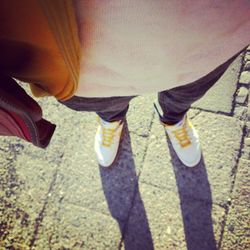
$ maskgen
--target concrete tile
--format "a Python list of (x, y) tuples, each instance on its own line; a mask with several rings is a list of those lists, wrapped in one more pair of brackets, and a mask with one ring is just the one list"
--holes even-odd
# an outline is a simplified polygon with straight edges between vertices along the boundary
[(123, 249), (130, 250), (139, 249), (143, 249), (147, 250), (152, 249), (172, 249), (180, 250), (185, 249), (198, 249), (211, 250), (215, 249), (220, 238), (220, 233), (222, 225), (222, 222), (225, 211), (218, 206), (206, 202), (193, 200), (182, 196), (167, 190), (162, 189), (141, 183), (133, 208), (130, 215), (123, 243)]
[(131, 135), (132, 139), (130, 139), (127, 126), (125, 126), (125, 131), (117, 161), (112, 168), (103, 168), (98, 165), (93, 147), (93, 143), (95, 131), (92, 124), (92, 129), (82, 128), (81, 136), (77, 129), (75, 136), (74, 134), (69, 139), (62, 162), (58, 171), (58, 176), (55, 191), (59, 196), (61, 194), (64, 200), (71, 204), (84, 207), (107, 214), (110, 214), (115, 218), (122, 220), (127, 217), (128, 212), (131, 206), (135, 188), (137, 185), (137, 175), (142, 163), (147, 140), (136, 135)]
[[(137, 173), (143, 158), (140, 152), (145, 153), (146, 139), (133, 134), (130, 139), (127, 126), (125, 128), (125, 135), (122, 142), (120, 154), (116, 165), (110, 169), (104, 169), (98, 166), (95, 157), (92, 141), (96, 130), (90, 122), (80, 123), (82, 124), (68, 140), (60, 167), (58, 169), (56, 182), (48, 205), (46, 208), (46, 215), (43, 221), (43, 226), (39, 230), (40, 234), (35, 242), (38, 249), (40, 245), (49, 249), (49, 246), (56, 249), (63, 247), (71, 249), (117, 249), (121, 238), (121, 233), (131, 208), (137, 185)], [(62, 227), (55, 229), (54, 224), (62, 224)], [(140, 139), (140, 145), (136, 147), (132, 144), (137, 142)], [(135, 153), (132, 152), (132, 148), (136, 148)], [(69, 208), (63, 212), (64, 207)], [(68, 235), (64, 234), (65, 231), (69, 232)], [(60, 222), (55, 221), (58, 217)], [(95, 211), (103, 213), (99, 214)], [(63, 219), (65, 223), (61, 222)]]
[(130, 131), (137, 134), (137, 135), (148, 136), (151, 124), (153, 118), (154, 112), (153, 104), (155, 100), (157, 95), (155, 94), (146, 94), (148, 95), (138, 96), (131, 100), (129, 109), (127, 115), (127, 119)]
[(249, 184), (250, 176), (250, 169), (249, 171), (250, 161), (248, 160), (240, 160), (238, 167), (234, 188), (232, 196), (231, 204), (227, 218), (227, 220), (223, 237), (222, 245), (221, 249), (225, 250), (230, 249), (234, 249), (241, 250), (250, 249), (249, 232), (250, 234), (250, 225), (249, 221), (250, 215), (250, 202), (249, 204), (250, 196), (250, 182)]
[[(3, 244), (7, 244), (6, 242), (16, 247), (16, 249), (26, 249), (32, 240), (39, 215), (47, 198), (47, 193), (61, 160), (62, 151), (57, 149), (61, 149), (63, 144), (56, 141), (52, 142), (52, 146), (49, 146), (46, 150), (38, 148), (33, 145), (18, 138), (6, 137), (1, 137), (0, 149), (2, 154), (0, 158), (1, 166), (1, 170), (5, 169), (5, 173), (1, 174), (1, 181), (5, 185), (1, 188), (0, 197), (3, 201), (4, 212), (2, 221), (3, 221), (7, 228), (4, 233), (8, 234)], [(50, 110), (52, 114), (56, 114), (54, 106)]]
[(21, 152), (16, 153), (12, 150), (13, 157), (11, 157), (8, 163), (8, 157), (4, 165), (1, 166), (0, 176), (1, 180), (0, 197), (0, 249), (29, 249), (35, 233), (36, 228), (38, 225), (42, 216), (41, 212), (46, 201), (48, 192), (52, 184), (55, 171), (56, 171), (54, 167), (48, 163), (46, 164), (36, 159), (33, 159)]
[(72, 249), (76, 250), (81, 249), (104, 249), (108, 250), (113, 249), (118, 249), (121, 239), (121, 235), (119, 227), (116, 222), (116, 221), (111, 218), (84, 208), (63, 202), (58, 203), (58, 200), (52, 198), (50, 201), (46, 210), (46, 215), (40, 228), (37, 237), (34, 247), (34, 249)]
[[(44, 104), (44, 117), (52, 122), (57, 123), (57, 129), (52, 139), (50, 146), (45, 150), (37, 148), (19, 139), (13, 138), (1, 138), (1, 151), (5, 154), (1, 163), (5, 163), (7, 169), (7, 159), (9, 158), (19, 170), (20, 178), (25, 180), (23, 190), (19, 195), (22, 202), (31, 204), (28, 210), (22, 205), (23, 210), (19, 209), (17, 213), (22, 213), (19, 217), (23, 216), (22, 221), (29, 224), (30, 230), (26, 230), (28, 237), (24, 232), (20, 232), (19, 228), (15, 230), (16, 234), (9, 236), (14, 243), (23, 247), (30, 247), (31, 241), (36, 244), (35, 227), (39, 232), (43, 217), (38, 220), (38, 225), (35, 221), (42, 209), (44, 204), (50, 196), (58, 197), (60, 203), (64, 202), (70, 206), (73, 206), (92, 209), (113, 217), (122, 226), (127, 217), (131, 207), (137, 181), (137, 175), (142, 164), (146, 146), (147, 138), (132, 133), (129, 135), (127, 126), (121, 149), (120, 156), (115, 167), (111, 169), (103, 169), (98, 166), (93, 149), (94, 137), (97, 125), (95, 113), (79, 112), (74, 112), (66, 108), (52, 99), (48, 97)], [(47, 194), (53, 176), (57, 176), (54, 181), (52, 193)], [(8, 217), (13, 212), (9, 210), (3, 216)], [(9, 153), (13, 151), (20, 154), (17, 159), (16, 155)], [(16, 205), (16, 195), (12, 204)], [(10, 226), (7, 221), (3, 226)], [(47, 211), (47, 206), (44, 206), (44, 212)], [(10, 223), (16, 223), (14, 219)], [(143, 126), (148, 126), (145, 122)], [(18, 233), (21, 237), (16, 237)], [(15, 242), (12, 237), (16, 238)], [(6, 193), (2, 193), (3, 197)]]
[[(217, 112), (231, 113), (234, 96), (234, 94), (236, 91), (238, 80), (238, 75), (239, 77), (241, 67), (243, 54), (240, 54), (230, 66), (224, 74), (217, 82), (206, 94), (203, 98), (193, 104), (192, 106), (195, 107), (206, 110)], [(222, 95), (223, 93), (223, 97), (222, 99)]]
[(154, 121), (147, 153), (140, 180), (143, 182), (177, 192), (180, 188), (186, 195), (199, 200), (211, 200), (222, 205), (226, 204), (229, 196), (232, 179), (232, 171), (236, 164), (240, 147), (242, 132), (242, 128), (243, 124), (235, 118), (228, 117), (205, 112), (200, 112), (192, 121), (199, 135), (203, 151), (203, 158), (199, 165), (193, 168), (187, 168), (181, 164), (171, 146), (172, 145), (168, 145), (163, 127), (159, 125), (158, 121)]

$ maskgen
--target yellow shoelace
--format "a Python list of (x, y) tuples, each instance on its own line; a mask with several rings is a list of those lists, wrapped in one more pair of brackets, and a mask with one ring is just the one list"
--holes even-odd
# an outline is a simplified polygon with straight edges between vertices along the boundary
[(119, 128), (120, 124), (119, 122), (118, 125), (114, 128), (106, 128), (102, 126), (100, 117), (97, 117), (97, 120), (100, 125), (101, 125), (102, 133), (102, 146), (106, 147), (110, 147), (113, 141), (114, 135), (117, 129)]
[(112, 144), (114, 136), (114, 132), (115, 133), (117, 128), (111, 129), (109, 129), (102, 127), (102, 140), (103, 138), (102, 145), (105, 147), (110, 147), (111, 143)]
[[(186, 120), (184, 125), (180, 128), (173, 131), (172, 132), (175, 136), (176, 138), (179, 142), (181, 146), (182, 147), (184, 148), (190, 145), (191, 143), (189, 136), (187, 132), (186, 123), (187, 122)], [(193, 126), (190, 124), (189, 122), (189, 126)]]
[(187, 133), (186, 128), (182, 127), (184, 128), (177, 129), (174, 131), (173, 132), (173, 133), (178, 141), (179, 141), (180, 144), (182, 148), (189, 146), (191, 143), (189, 137)]

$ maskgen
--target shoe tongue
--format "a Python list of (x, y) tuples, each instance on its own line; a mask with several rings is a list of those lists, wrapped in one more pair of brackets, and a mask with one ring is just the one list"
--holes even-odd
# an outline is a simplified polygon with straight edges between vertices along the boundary
[(104, 120), (101, 120), (102, 125), (105, 127), (112, 128), (116, 128), (119, 122), (119, 121), (112, 122), (108, 122)]
[(182, 126), (185, 120), (186, 119), (183, 119), (176, 124), (174, 125), (177, 126)]
[(182, 126), (185, 120), (186, 119), (182, 119), (182, 120), (175, 124), (168, 127), (168, 129), (172, 131), (177, 129)]

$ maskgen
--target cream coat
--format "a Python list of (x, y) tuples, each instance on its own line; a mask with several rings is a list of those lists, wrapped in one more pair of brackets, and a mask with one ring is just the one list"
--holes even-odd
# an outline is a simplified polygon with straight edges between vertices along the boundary
[(102, 97), (134, 95), (160, 91), (183, 85), (196, 80), (207, 74), (246, 46), (250, 43), (250, 0), (125, 0), (89, 0), (85, 1), (75, 0), (74, 2), (77, 14), (77, 19), (83, 54), (81, 63), (80, 80), (76, 95), (86, 97)]

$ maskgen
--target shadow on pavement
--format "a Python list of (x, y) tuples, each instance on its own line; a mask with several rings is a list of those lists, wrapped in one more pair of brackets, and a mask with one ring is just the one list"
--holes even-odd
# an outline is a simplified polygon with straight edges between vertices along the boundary
[(217, 250), (214, 234), (212, 216), (212, 196), (205, 165), (203, 155), (200, 163), (196, 167), (190, 168), (183, 165), (178, 158), (169, 140), (167, 138), (167, 144), (168, 144), (171, 157), (180, 199), (180, 203), (184, 227), (185, 237), (187, 248), (189, 250), (195, 250), (199, 249), (206, 250)]
[[(127, 123), (125, 123), (124, 132), (118, 159), (114, 166), (109, 169), (107, 169), (100, 167), (100, 172), (103, 189), (108, 205), (111, 214), (114, 219), (116, 219), (119, 225), (122, 237), (119, 248), (120, 250), (122, 246), (122, 241), (126, 250), (141, 249), (154, 249), (153, 242), (144, 205), (139, 192), (138, 180), (135, 168), (131, 146), (131, 142), (128, 130)], [(140, 224), (138, 220), (132, 221), (134, 216), (130, 216), (134, 205), (136, 206), (136, 213), (140, 215)]]

